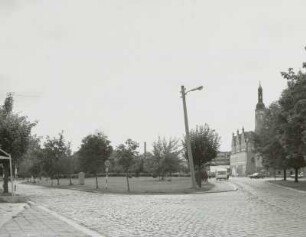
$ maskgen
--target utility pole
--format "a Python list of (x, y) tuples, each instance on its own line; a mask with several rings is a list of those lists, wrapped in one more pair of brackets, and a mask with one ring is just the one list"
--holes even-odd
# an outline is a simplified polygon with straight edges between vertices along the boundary
[(195, 173), (193, 159), (191, 147), (189, 132), (189, 128), (188, 121), (187, 111), (185, 95), (187, 94), (186, 90), (184, 86), (181, 86), (181, 91), (183, 103), (184, 113), (184, 118), (185, 126), (186, 138), (187, 152), (188, 156), (189, 166), (190, 171), (192, 180), (192, 188), (196, 190), (197, 186), (195, 178)]

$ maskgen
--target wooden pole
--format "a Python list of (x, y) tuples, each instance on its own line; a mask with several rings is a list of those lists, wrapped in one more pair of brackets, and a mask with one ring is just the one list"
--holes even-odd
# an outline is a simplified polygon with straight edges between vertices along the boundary
[(11, 193), (13, 197), (14, 195), (14, 181), (13, 177), (12, 162), (10, 154), (9, 156), (10, 170), (10, 175), (11, 181), (10, 179), (11, 183)]

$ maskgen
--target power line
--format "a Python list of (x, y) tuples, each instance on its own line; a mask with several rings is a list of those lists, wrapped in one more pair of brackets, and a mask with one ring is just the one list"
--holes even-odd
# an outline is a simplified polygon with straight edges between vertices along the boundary
[(39, 95), (31, 95), (19, 94), (14, 93), (16, 92), (7, 92), (9, 93), (0, 92), (1, 95), (8, 95), (10, 93), (14, 96), (12, 97), (16, 96), (17, 97), (42, 97)]

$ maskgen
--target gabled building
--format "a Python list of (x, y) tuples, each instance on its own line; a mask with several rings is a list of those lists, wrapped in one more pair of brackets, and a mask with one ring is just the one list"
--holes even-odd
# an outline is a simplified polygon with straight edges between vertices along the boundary
[(255, 154), (254, 147), (254, 137), (256, 132), (260, 130), (263, 125), (263, 122), (265, 114), (265, 106), (263, 102), (263, 90), (260, 84), (259, 86), (258, 91), (258, 102), (256, 106), (255, 113), (255, 131), (244, 131), (244, 128), (242, 128), (241, 134), (238, 129), (235, 135), (233, 132), (232, 138), (231, 153), (230, 160), (230, 164), (231, 174), (234, 176), (246, 176), (255, 172), (257, 172), (263, 169), (262, 163), (262, 159), (259, 155)]

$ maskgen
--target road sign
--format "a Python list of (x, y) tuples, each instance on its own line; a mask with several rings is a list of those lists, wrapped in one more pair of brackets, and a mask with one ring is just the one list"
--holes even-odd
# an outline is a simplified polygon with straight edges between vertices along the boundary
[(110, 165), (110, 161), (108, 160), (106, 160), (105, 163), (104, 163), (106, 168), (108, 168)]

